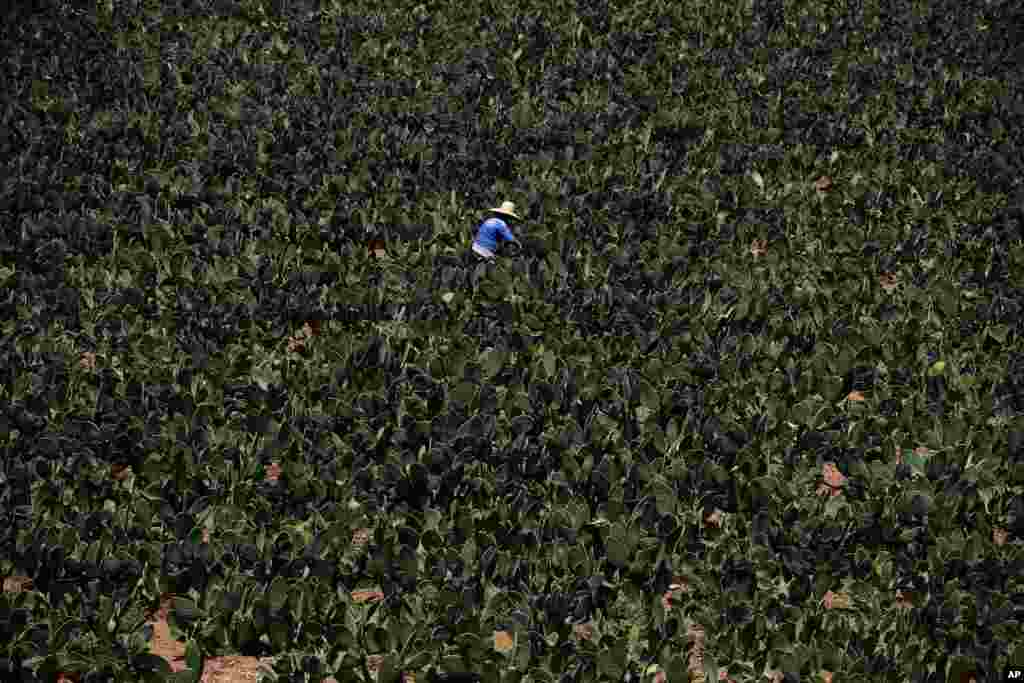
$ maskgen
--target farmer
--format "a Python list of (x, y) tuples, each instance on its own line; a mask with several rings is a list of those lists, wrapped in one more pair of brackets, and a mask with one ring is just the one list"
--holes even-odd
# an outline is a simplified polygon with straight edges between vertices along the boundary
[(517, 221), (521, 219), (515, 212), (515, 203), (508, 201), (504, 201), (499, 208), (492, 208), (488, 210), (489, 217), (484, 220), (479, 227), (474, 241), (472, 245), (472, 250), (477, 256), (480, 261), (493, 261), (499, 240), (509, 241), (521, 246), (521, 244), (512, 233), (509, 226), (509, 221)]

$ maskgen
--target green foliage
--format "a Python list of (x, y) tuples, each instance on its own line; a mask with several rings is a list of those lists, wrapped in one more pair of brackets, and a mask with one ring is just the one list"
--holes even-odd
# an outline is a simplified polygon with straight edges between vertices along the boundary
[[(1011, 527), (1024, 486), (1014, 406), (1021, 336), (1017, 298), (1024, 248), (999, 233), (1013, 186), (994, 169), (1020, 127), (1003, 73), (957, 63), (956, 54), (984, 54), (997, 21), (917, 46), (930, 58), (905, 55), (908, 25), (917, 45), (946, 11), (917, 4), (898, 20), (872, 3), (857, 11), (815, 4), (764, 17), (757, 3), (492, 3), (242, 2), (166, 8), (157, 3), (99, 3), (93, 11), (52, 8), (14, 23), (0, 156), (9, 160), (0, 208), (13, 227), (0, 253), (3, 426), (0, 437), (12, 516), (0, 575), (37, 572), (42, 588), (0, 596), (0, 661), (23, 661), (42, 674), (103, 669), (119, 680), (198, 680), (209, 657), (246, 651), (273, 654), (278, 675), (368, 680), (366, 656), (380, 655), (380, 682), (411, 672), (474, 670), (487, 680), (552, 680), (573, 669), (581, 680), (614, 681), (657, 665), (672, 682), (686, 678), (687, 625), (705, 626), (704, 672), (754, 680), (770, 669), (870, 680), (905, 680), (922, 669), (973, 664), (954, 658), (981, 620), (1006, 648), (984, 665), (999, 670), (1021, 646), (1010, 596), (1019, 596), (1020, 539), (996, 545), (995, 532)], [(525, 208), (524, 249), (478, 270), (460, 263), (480, 210), (507, 196)], [(174, 592), (170, 621), (189, 668), (176, 674), (146, 652), (143, 611)], [(836, 462), (848, 479), (840, 496), (816, 496), (824, 463)], [(895, 591), (930, 576), (910, 619), (895, 603)], [(517, 634), (513, 652), (495, 653), (490, 636), (499, 626)], [(666, 609), (661, 594), (681, 575), (689, 588)], [(849, 595), (852, 609), (823, 609), (827, 591)], [(596, 625), (598, 638), (574, 640), (577, 621)], [(351, 593), (380, 587), (385, 599), (361, 603)], [(993, 563), (981, 605), (978, 561)], [(132, 467), (127, 479), (111, 478), (112, 465)]]

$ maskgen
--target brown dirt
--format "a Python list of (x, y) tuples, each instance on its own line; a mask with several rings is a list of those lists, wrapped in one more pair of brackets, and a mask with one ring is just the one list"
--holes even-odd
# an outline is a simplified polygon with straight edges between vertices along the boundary
[[(206, 657), (201, 683), (257, 683), (261, 669), (268, 671), (274, 659), (236, 655)], [(150, 642), (151, 653), (164, 658), (175, 672), (187, 669), (185, 658), (185, 644), (172, 638), (169, 624), (167, 620), (171, 607), (173, 596), (163, 596), (159, 609), (151, 617), (149, 622), (153, 627), (153, 636)], [(324, 683), (337, 683), (332, 679), (326, 679)]]
[(32, 578), (25, 576), (8, 576), (3, 579), (2, 586), (2, 592), (13, 593), (25, 592), (31, 590), (33, 583)]
[(374, 602), (383, 600), (385, 596), (381, 590), (377, 589), (360, 589), (351, 592), (351, 597), (354, 602), (359, 603)]
[(372, 530), (368, 528), (360, 528), (353, 533), (352, 544), (357, 547), (364, 547), (369, 543), (372, 537)]
[(172, 636), (167, 618), (172, 604), (173, 596), (164, 596), (157, 612), (153, 614), (149, 622), (153, 627), (153, 632), (149, 647), (152, 653), (165, 659), (169, 662), (173, 670), (178, 671), (185, 669), (185, 644), (175, 640)]
[(594, 625), (591, 621), (586, 623), (578, 624), (573, 626), (573, 631), (576, 638), (582, 641), (590, 641), (594, 639), (596, 630)]
[(515, 649), (515, 639), (512, 633), (505, 631), (495, 631), (493, 635), (494, 643), (494, 649), (501, 653), (506, 654)]

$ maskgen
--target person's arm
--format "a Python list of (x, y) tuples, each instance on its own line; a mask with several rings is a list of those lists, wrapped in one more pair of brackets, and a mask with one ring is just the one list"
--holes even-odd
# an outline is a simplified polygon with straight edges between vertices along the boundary
[(504, 240), (519, 245), (521, 248), (521, 244), (516, 238), (506, 224), (502, 221), (501, 228), (501, 235)]

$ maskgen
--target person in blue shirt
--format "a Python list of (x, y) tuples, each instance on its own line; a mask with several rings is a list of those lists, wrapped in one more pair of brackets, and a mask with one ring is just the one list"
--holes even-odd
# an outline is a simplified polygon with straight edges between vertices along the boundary
[(494, 259), (499, 240), (520, 244), (509, 228), (509, 222), (520, 220), (520, 216), (515, 213), (515, 203), (506, 200), (500, 207), (487, 210), (490, 216), (483, 221), (479, 227), (471, 249), (480, 259), (490, 261)]

